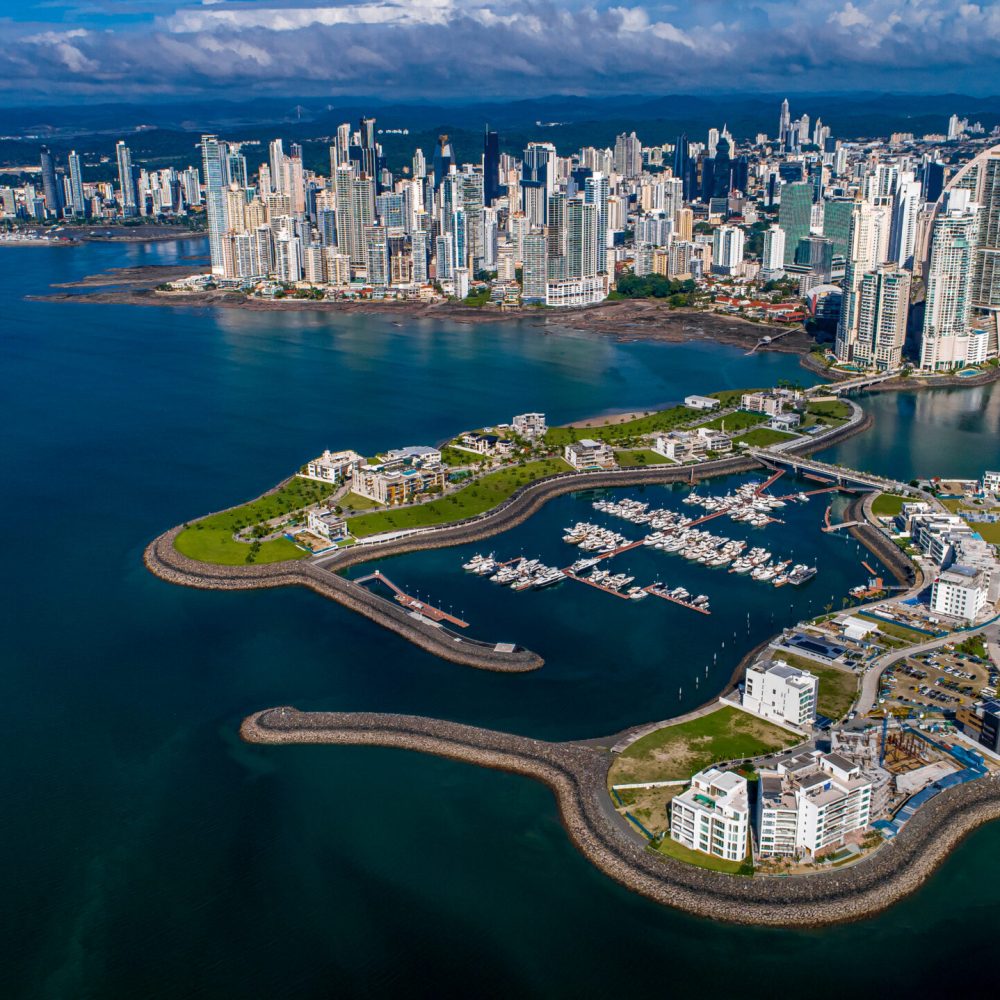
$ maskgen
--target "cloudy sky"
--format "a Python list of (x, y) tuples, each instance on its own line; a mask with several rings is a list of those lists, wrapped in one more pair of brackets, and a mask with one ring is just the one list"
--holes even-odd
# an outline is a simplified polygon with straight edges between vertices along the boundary
[(1000, 0), (976, 3), (942, 0), (687, 0), (664, 4), (610, 0), (283, 0), (0, 0), (0, 100), (99, 96), (103, 98), (215, 94), (238, 99), (253, 95), (379, 95), (397, 99), (420, 97), (447, 100), (575, 94), (777, 91), (887, 90), (987, 94), (1000, 90)]

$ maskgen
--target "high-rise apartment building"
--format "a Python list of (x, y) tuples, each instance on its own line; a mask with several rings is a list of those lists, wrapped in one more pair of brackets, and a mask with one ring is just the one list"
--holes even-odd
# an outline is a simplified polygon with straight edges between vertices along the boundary
[(853, 349), (852, 360), (861, 365), (881, 371), (895, 370), (901, 366), (909, 306), (910, 274), (893, 263), (881, 266), (862, 275), (857, 295), (857, 334)]
[(203, 135), (201, 141), (203, 174), (205, 181), (205, 196), (210, 248), (212, 272), (220, 275), (225, 273), (223, 258), (222, 236), (230, 228), (228, 220), (224, 162), (227, 154), (226, 144), (213, 135)]

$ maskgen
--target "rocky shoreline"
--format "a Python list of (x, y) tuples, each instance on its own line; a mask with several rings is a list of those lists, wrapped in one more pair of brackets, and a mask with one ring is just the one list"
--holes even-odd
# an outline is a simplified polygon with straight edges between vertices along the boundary
[(613, 808), (606, 787), (611, 754), (590, 744), (549, 742), (427, 718), (369, 713), (310, 713), (283, 706), (258, 712), (244, 719), (240, 734), (247, 743), (272, 745), (317, 744), (380, 746), (416, 751), (530, 777), (547, 785), (556, 796), (562, 822), (574, 845), (597, 867), (627, 888), (654, 901), (700, 916), (729, 923), (786, 927), (814, 927), (861, 919), (882, 911), (921, 886), (963, 838), (979, 826), (1000, 817), (1000, 780), (991, 776), (944, 791), (922, 807), (893, 840), (849, 867), (790, 877), (728, 875), (696, 867), (654, 853), (633, 836)]
[[(413, 615), (339, 574), (361, 563), (414, 551), (455, 546), (488, 538), (521, 524), (551, 499), (570, 492), (623, 486), (693, 482), (724, 475), (738, 474), (759, 467), (757, 460), (745, 455), (693, 467), (658, 465), (602, 472), (564, 473), (537, 480), (518, 489), (504, 503), (479, 516), (438, 528), (423, 529), (405, 536), (371, 544), (362, 543), (313, 560), (224, 566), (192, 560), (179, 552), (173, 542), (185, 526), (175, 526), (152, 541), (143, 553), (147, 570), (170, 583), (204, 589), (241, 590), (303, 585), (341, 604), (447, 660), (480, 669), (507, 672), (521, 672), (541, 668), (544, 660), (535, 652), (508, 644), (486, 643), (466, 638)], [(855, 405), (853, 420), (818, 439), (805, 440), (797, 451), (805, 454), (866, 430), (873, 418)]]

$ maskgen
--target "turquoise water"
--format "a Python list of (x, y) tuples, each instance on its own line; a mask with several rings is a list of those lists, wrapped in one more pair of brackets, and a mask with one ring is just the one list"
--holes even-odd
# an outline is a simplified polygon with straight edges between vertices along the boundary
[[(416, 712), (550, 736), (588, 736), (694, 702), (693, 675), (725, 680), (708, 653), (746, 622), (766, 632), (768, 612), (784, 615), (858, 573), (852, 543), (815, 534), (821, 502), (795, 510), (803, 525), (767, 529), (774, 551), (815, 545), (821, 576), (797, 593), (705, 578), (720, 610), (708, 620), (651, 598), (634, 606), (568, 589), (496, 599), (490, 584), (461, 576), (455, 549), (412, 570), (434, 590), (456, 587), (478, 632), (520, 632), (550, 658), (532, 677), (497, 677), (443, 663), (308, 591), (226, 594), (172, 588), (148, 575), (139, 561), (145, 541), (168, 525), (255, 494), (324, 447), (374, 448), (438, 440), (454, 430), (541, 407), (556, 421), (673, 402), (689, 392), (806, 376), (793, 358), (699, 345), (631, 344), (507, 325), (393, 324), (385, 319), (31, 303), (23, 295), (114, 265), (174, 261), (190, 244), (67, 249), (0, 249), (3, 558), (5, 757), (1, 819), (5, 899), (0, 925), (5, 997), (314, 997), (362, 993), (587, 996), (666, 989), (768, 997), (792, 975), (818, 996), (842, 994), (830, 963), (849, 961), (870, 989), (946, 990), (959, 959), (990, 952), (999, 826), (972, 837), (924, 891), (879, 919), (817, 934), (725, 928), (663, 909), (627, 893), (595, 870), (567, 843), (549, 792), (522, 779), (389, 750), (245, 747), (235, 735), (243, 714), (267, 705)], [(914, 462), (927, 421), (884, 398), (893, 426), (885, 461)], [(508, 539), (541, 552), (579, 501), (565, 497)], [(628, 656), (594, 656), (586, 639), (600, 621), (628, 612)], [(989, 439), (993, 402), (988, 393), (965, 429), (948, 423), (957, 441)], [(967, 989), (993, 984), (988, 964), (973, 960), (959, 975)], [(658, 554), (663, 579), (684, 581), (696, 571), (677, 558)]]

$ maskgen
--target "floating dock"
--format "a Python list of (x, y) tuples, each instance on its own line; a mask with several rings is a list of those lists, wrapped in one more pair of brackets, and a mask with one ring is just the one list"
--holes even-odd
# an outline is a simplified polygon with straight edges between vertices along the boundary
[(673, 597), (668, 593), (659, 588), (655, 584), (643, 588), (647, 593), (653, 596), (658, 597), (694, 611), (707, 615), (712, 614), (709, 609), (696, 605), (678, 598)]

